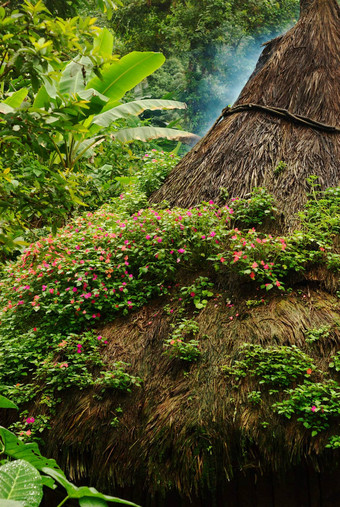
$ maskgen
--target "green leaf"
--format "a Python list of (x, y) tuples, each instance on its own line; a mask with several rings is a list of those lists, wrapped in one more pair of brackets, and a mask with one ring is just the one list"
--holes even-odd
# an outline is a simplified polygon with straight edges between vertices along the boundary
[[(0, 498), (22, 502), (23, 507), (38, 507), (42, 498), (43, 493), (42, 488), (42, 483), (40, 475), (34, 466), (24, 460), (15, 460), (0, 467)], [(0, 500), (0, 506), (2, 503)]]
[(181, 109), (185, 109), (186, 105), (182, 102), (166, 100), (149, 99), (151, 100), (139, 100), (120, 105), (97, 115), (93, 118), (93, 123), (107, 128), (113, 122), (121, 118), (126, 118), (130, 115), (139, 116), (144, 110), (158, 110)]
[(27, 96), (28, 92), (28, 88), (23, 88), (15, 92), (4, 101), (3, 103), (13, 108), (19, 108), (24, 100)]
[(38, 91), (38, 92), (33, 103), (32, 108), (37, 109), (48, 109), (51, 103), (51, 98), (49, 94), (47, 92), (45, 85), (42, 85)]
[(133, 507), (138, 507), (135, 503), (124, 500), (117, 497), (114, 497), (100, 493), (95, 488), (82, 486), (83, 487), (77, 487), (66, 479), (65, 476), (53, 469), (47, 467), (42, 469), (43, 473), (49, 475), (65, 488), (69, 497), (72, 498), (76, 498), (80, 499), (85, 497), (88, 498), (96, 498), (110, 502), (114, 502), (132, 506)]
[(123, 129), (119, 131), (114, 133), (114, 138), (119, 141), (124, 142), (135, 140), (147, 141), (151, 139), (164, 138), (171, 140), (176, 140), (191, 145), (195, 144), (200, 138), (194, 134), (188, 132), (165, 128), (157, 127), (138, 127), (134, 128)]
[(81, 99), (89, 101), (91, 103), (97, 104), (102, 106), (106, 104), (108, 102), (109, 98), (103, 95), (99, 92), (92, 88), (84, 90), (83, 90), (77, 93), (77, 94)]
[(55, 461), (56, 460), (44, 458), (41, 454), (38, 445), (35, 443), (24, 443), (20, 440), (11, 432), (5, 428), (0, 426), (0, 437), (4, 446), (3, 453), (16, 459), (23, 459), (27, 461), (37, 469), (40, 470), (44, 467), (48, 467), (57, 471), (62, 474), (63, 473)]
[(3, 102), (0, 102), (0, 113), (3, 114), (7, 114), (12, 112), (15, 110), (10, 106), (8, 105)]
[(82, 57), (82, 58), (74, 60), (67, 64), (65, 68), (62, 73), (59, 83), (59, 90), (61, 94), (74, 94), (82, 90), (84, 90), (86, 83), (84, 83), (84, 77), (83, 73), (85, 73), (85, 78), (86, 80), (86, 75), (92, 68), (92, 64), (91, 60), (87, 57)]
[(93, 54), (100, 56), (104, 58), (107, 58), (111, 56), (113, 51), (113, 36), (107, 28), (103, 28), (100, 33), (94, 40), (93, 47)]
[(51, 489), (56, 489), (57, 485), (56, 487), (55, 481), (50, 477), (46, 476), (41, 476), (41, 478), (43, 486), (49, 487)]
[(1, 395), (0, 396), (0, 408), (11, 408), (18, 409), (18, 406), (10, 400), (7, 398)]
[(2, 499), (1, 502), (1, 507), (24, 507), (24, 505), (22, 502), (13, 500), (6, 500)]
[(107, 507), (108, 505), (106, 501), (98, 498), (84, 497), (79, 499), (79, 505), (82, 507)]
[(161, 53), (147, 52), (132, 52), (122, 58), (118, 61), (111, 64), (102, 74), (101, 78), (96, 76), (88, 82), (86, 89), (93, 88), (113, 100), (120, 100), (125, 94), (125, 93), (133, 88), (149, 75), (159, 68), (164, 63), (165, 58)]

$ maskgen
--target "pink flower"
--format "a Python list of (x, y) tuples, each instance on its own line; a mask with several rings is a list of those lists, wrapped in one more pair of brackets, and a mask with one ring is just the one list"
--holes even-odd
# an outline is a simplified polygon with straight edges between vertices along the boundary
[(220, 261), (222, 262), (220, 263), (224, 263), (225, 262), (225, 258), (221, 257)]
[(251, 267), (254, 269), (258, 267), (258, 264), (255, 262), (254, 262)]
[(49, 291), (52, 295), (54, 291), (54, 290), (52, 287), (50, 290), (49, 288)]
[(148, 240), (152, 238), (151, 237), (150, 235), (146, 235), (146, 239)]
[(281, 283), (278, 281), (276, 281), (275, 284), (278, 288), (279, 287), (281, 286)]
[(313, 405), (311, 408), (311, 411), (314, 412), (316, 411), (316, 406)]
[(161, 243), (162, 242), (162, 238), (158, 238), (157, 241), (157, 242)]
[(29, 430), (24, 433), (28, 436), (30, 436), (32, 432), (30, 431), (32, 430)]
[(35, 422), (35, 418), (33, 417), (29, 417), (26, 419), (26, 423), (31, 424), (33, 424)]
[(46, 285), (42, 285), (42, 291), (44, 291), (48, 288), (47, 287)]
[(185, 249), (181, 248), (179, 250), (178, 248), (178, 253), (185, 253)]
[(216, 234), (217, 233), (213, 231), (211, 232), (210, 233), (210, 237), (214, 237)]
[(203, 235), (202, 234), (201, 239), (205, 239), (206, 237), (207, 236)]
[(191, 292), (190, 295), (191, 297), (195, 297), (195, 292)]
[(72, 291), (75, 292), (77, 292), (78, 289), (75, 287), (73, 287)]
[(68, 367), (68, 363), (66, 362), (64, 362), (60, 364), (59, 367), (62, 368), (67, 368)]

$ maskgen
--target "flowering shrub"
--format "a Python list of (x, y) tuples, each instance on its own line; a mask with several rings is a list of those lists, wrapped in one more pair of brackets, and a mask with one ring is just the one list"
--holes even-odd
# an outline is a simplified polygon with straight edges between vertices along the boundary
[(273, 407), (276, 412), (283, 415), (289, 419), (295, 414), (298, 421), (303, 423), (304, 427), (312, 430), (312, 436), (316, 435), (321, 431), (328, 428), (330, 424), (329, 419), (339, 417), (340, 415), (340, 387), (334, 380), (328, 380), (321, 383), (305, 383), (296, 387), (295, 389), (289, 389), (284, 392), (288, 395), (288, 398), (282, 401), (274, 403)]
[(274, 206), (274, 199), (272, 195), (267, 192), (265, 188), (255, 188), (252, 193), (250, 198), (246, 199), (232, 199), (231, 205), (234, 211), (234, 215), (233, 217), (234, 221), (241, 222), (243, 225), (251, 227), (255, 225), (262, 224), (266, 218), (275, 219), (274, 214), (276, 210)]
[(198, 310), (202, 309), (206, 306), (208, 302), (206, 298), (211, 298), (214, 294), (212, 291), (215, 285), (206, 277), (202, 277), (198, 277), (192, 285), (188, 287), (182, 287), (180, 291), (182, 298), (184, 304), (193, 302), (193, 303)]
[[(73, 220), (56, 234), (45, 237), (30, 245), (19, 259), (3, 266), (0, 278), (0, 358), (1, 362), (0, 385), (4, 392), (25, 402), (33, 399), (36, 393), (47, 407), (54, 407), (56, 394), (66, 388), (75, 386), (85, 388), (94, 384), (93, 370), (106, 371), (107, 367), (100, 358), (103, 341), (97, 341), (98, 334), (90, 331), (108, 319), (112, 320), (118, 315), (125, 315), (156, 297), (167, 293), (167, 283), (174, 279), (179, 268), (209, 270), (212, 266), (228, 275), (232, 271), (250, 282), (254, 282), (264, 289), (283, 288), (288, 274), (304, 270), (313, 263), (327, 264), (329, 260), (335, 270), (339, 255), (331, 251), (331, 241), (335, 228), (316, 237), (308, 230), (283, 237), (276, 237), (258, 232), (254, 228), (242, 231), (231, 227), (234, 210), (227, 205), (219, 209), (212, 201), (190, 209), (166, 209), (146, 208), (146, 195), (140, 192), (128, 191), (93, 213), (89, 212)], [(189, 335), (185, 330), (186, 325), (180, 320), (176, 325), (178, 337), (175, 330), (165, 345), (167, 352), (176, 357), (191, 361), (199, 357), (200, 351), (194, 330)], [(204, 308), (212, 294), (212, 283), (206, 277), (200, 277), (190, 286), (179, 291), (185, 304), (193, 302), (198, 310)], [(112, 385), (112, 374), (106, 373)], [(37, 382), (42, 388), (34, 388)]]

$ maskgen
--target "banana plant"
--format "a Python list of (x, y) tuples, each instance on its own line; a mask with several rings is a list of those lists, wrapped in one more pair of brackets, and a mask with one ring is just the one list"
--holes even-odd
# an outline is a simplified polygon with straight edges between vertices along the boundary
[[(83, 156), (92, 156), (94, 147), (103, 141), (108, 134), (108, 129), (112, 127), (115, 139), (125, 142), (137, 139), (144, 141), (161, 137), (192, 143), (198, 138), (190, 133), (168, 128), (148, 127), (140, 127), (126, 128), (126, 120), (134, 116), (138, 116), (146, 110), (155, 110), (184, 109), (186, 105), (178, 101), (154, 99), (138, 100), (126, 103), (121, 102), (124, 95), (161, 66), (165, 60), (163, 54), (151, 52), (132, 52), (120, 59), (114, 59), (104, 65), (99, 74), (91, 57), (78, 57), (66, 64), (58, 79), (52, 82), (46, 79), (36, 95), (28, 113), (41, 122), (42, 145), (51, 153), (50, 164), (62, 164), (65, 173), (71, 172)], [(104, 28), (94, 43), (93, 54), (108, 58), (113, 52), (113, 38), (108, 30)]]

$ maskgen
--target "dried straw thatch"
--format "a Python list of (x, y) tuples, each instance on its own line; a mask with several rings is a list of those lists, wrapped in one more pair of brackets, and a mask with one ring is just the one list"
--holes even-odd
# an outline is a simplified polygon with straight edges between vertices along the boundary
[[(163, 185), (152, 197), (153, 203), (167, 199), (171, 205), (187, 207), (195, 205), (203, 200), (212, 200), (222, 203), (220, 187), (227, 189), (231, 197), (243, 197), (255, 187), (263, 186), (273, 193), (286, 215), (301, 208), (308, 186), (305, 179), (312, 174), (318, 175), (320, 184), (325, 188), (338, 185), (340, 164), (340, 61), (339, 55), (340, 39), (340, 10), (337, 0), (301, 0), (301, 16), (297, 24), (285, 34), (267, 43), (253, 74), (242, 91), (234, 107), (226, 110), (207, 134), (176, 167)], [(288, 165), (282, 173), (275, 175), (274, 171), (281, 160)], [(262, 107), (252, 107), (251, 103)]]
[[(224, 492), (217, 505), (285, 507), (288, 503), (286, 490), (281, 501), (264, 503), (264, 498), (271, 491), (273, 478), (262, 484), (261, 498), (249, 504), (240, 498), (246, 496), (232, 480), (236, 476), (246, 489), (255, 484), (254, 473), (259, 479), (268, 472), (276, 474), (279, 482), (279, 473), (301, 463), (313, 473), (325, 464), (319, 457), (330, 434), (336, 433), (337, 421), (333, 421), (331, 429), (315, 437), (294, 418), (290, 421), (272, 411), (271, 404), (275, 399), (253, 379), (247, 377), (235, 390), (235, 380), (223, 372), (222, 366), (238, 358), (244, 342), (257, 343), (265, 347), (271, 345), (296, 345), (313, 357), (318, 368), (327, 369), (331, 355), (340, 348), (340, 328), (333, 327), (330, 337), (311, 346), (305, 343), (305, 331), (332, 323), (340, 317), (340, 301), (313, 282), (305, 281), (303, 289), (286, 296), (272, 296), (267, 305), (248, 309), (241, 298), (234, 300), (235, 307), (225, 307), (225, 295), (222, 290), (198, 316), (203, 355), (197, 364), (185, 365), (164, 355), (163, 341), (169, 336), (171, 319), (162, 309), (169, 300), (154, 302), (127, 318), (118, 320), (102, 329), (101, 333), (109, 342), (106, 353), (109, 364), (121, 360), (131, 363), (131, 373), (143, 377), (143, 385), (127, 394), (108, 393), (100, 402), (93, 397), (94, 392), (70, 393), (58, 410), (46, 452), (57, 459), (74, 480), (86, 481), (117, 494), (122, 486), (124, 495), (145, 505), (191, 505), (190, 499), (195, 498), (194, 506), (211, 505)], [(308, 502), (309, 490), (295, 482), (292, 497), (299, 491), (300, 504), (290, 499), (289, 506), (322, 505)], [(248, 397), (249, 392), (260, 388), (264, 394), (260, 405), (250, 404)], [(115, 428), (110, 425), (117, 407), (122, 407), (119, 426)], [(174, 503), (159, 496), (171, 492), (180, 495)], [(252, 473), (252, 480), (243, 478), (247, 471)], [(204, 503), (204, 492), (209, 494)], [(262, 424), (267, 421), (269, 428)]]

